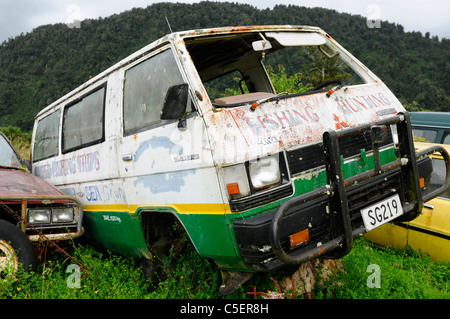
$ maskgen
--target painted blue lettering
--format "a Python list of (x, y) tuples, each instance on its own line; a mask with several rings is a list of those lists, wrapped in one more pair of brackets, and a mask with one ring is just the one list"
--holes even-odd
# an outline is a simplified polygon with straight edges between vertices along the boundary
[(98, 190), (97, 186), (85, 186), (85, 195), (87, 200), (90, 201), (101, 201), (102, 199), (99, 190)]

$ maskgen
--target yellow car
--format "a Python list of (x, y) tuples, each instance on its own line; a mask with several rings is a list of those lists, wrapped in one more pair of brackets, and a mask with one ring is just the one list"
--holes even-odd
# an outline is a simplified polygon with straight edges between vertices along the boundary
[[(450, 187), (446, 191), (439, 196), (425, 203), (422, 214), (411, 222), (399, 222), (387, 223), (363, 235), (367, 240), (377, 245), (400, 249), (405, 249), (408, 244), (415, 251), (420, 251), (424, 254), (428, 254), (434, 260), (446, 260), (450, 261)], [(433, 170), (429, 187), (432, 190), (441, 186), (446, 178), (446, 163), (440, 154), (434, 154), (430, 156), (432, 160)], [(430, 143), (424, 143), (416, 142), (415, 145), (417, 149), (423, 149), (430, 146)], [(442, 145), (450, 154), (450, 145)]]

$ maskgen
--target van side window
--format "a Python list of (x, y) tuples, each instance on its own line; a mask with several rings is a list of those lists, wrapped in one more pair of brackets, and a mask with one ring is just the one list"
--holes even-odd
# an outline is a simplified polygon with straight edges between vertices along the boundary
[(66, 107), (64, 111), (63, 124), (63, 142), (62, 147), (64, 152), (95, 144), (103, 140), (104, 134), (103, 124), (104, 114), (104, 107), (105, 85), (99, 89), (95, 90), (73, 104)]
[(38, 122), (35, 135), (35, 139), (33, 155), (33, 161), (41, 160), (58, 154), (59, 127), (60, 115), (60, 111), (58, 110), (43, 118)]
[(125, 77), (124, 94), (124, 128), (125, 134), (130, 134), (160, 121), (160, 116), (165, 96), (167, 91), (170, 86), (184, 82), (173, 55), (172, 50), (167, 50), (159, 54), (150, 58), (126, 71)]

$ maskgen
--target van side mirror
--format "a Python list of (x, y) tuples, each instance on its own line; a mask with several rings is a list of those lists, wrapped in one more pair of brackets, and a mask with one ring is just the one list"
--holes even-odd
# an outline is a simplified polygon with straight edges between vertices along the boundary
[(175, 120), (183, 118), (186, 111), (188, 100), (188, 89), (189, 87), (187, 83), (183, 83), (170, 86), (166, 94), (161, 114), (161, 120)]

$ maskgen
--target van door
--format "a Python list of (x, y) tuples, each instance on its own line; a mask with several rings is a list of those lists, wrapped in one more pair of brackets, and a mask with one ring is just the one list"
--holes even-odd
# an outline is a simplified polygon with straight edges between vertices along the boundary
[[(212, 187), (218, 188), (217, 175), (210, 176), (214, 167), (211, 159), (204, 159), (202, 153), (203, 134), (204, 128), (203, 122), (190, 101), (187, 110), (190, 111), (183, 127), (179, 127), (179, 120), (161, 120), (160, 116), (166, 94), (170, 86), (186, 82), (185, 78), (180, 71), (172, 48), (168, 47), (151, 56), (136, 62), (124, 71), (123, 108), (123, 136), (118, 143), (118, 158), (120, 175), (123, 179), (126, 196), (132, 212), (141, 207), (153, 207), (156, 211), (169, 206), (177, 211), (186, 210), (186, 204), (199, 203), (204, 203), (206, 199), (221, 202), (220, 192), (215, 199), (209, 196)], [(211, 169), (201, 169), (207, 167)]]

